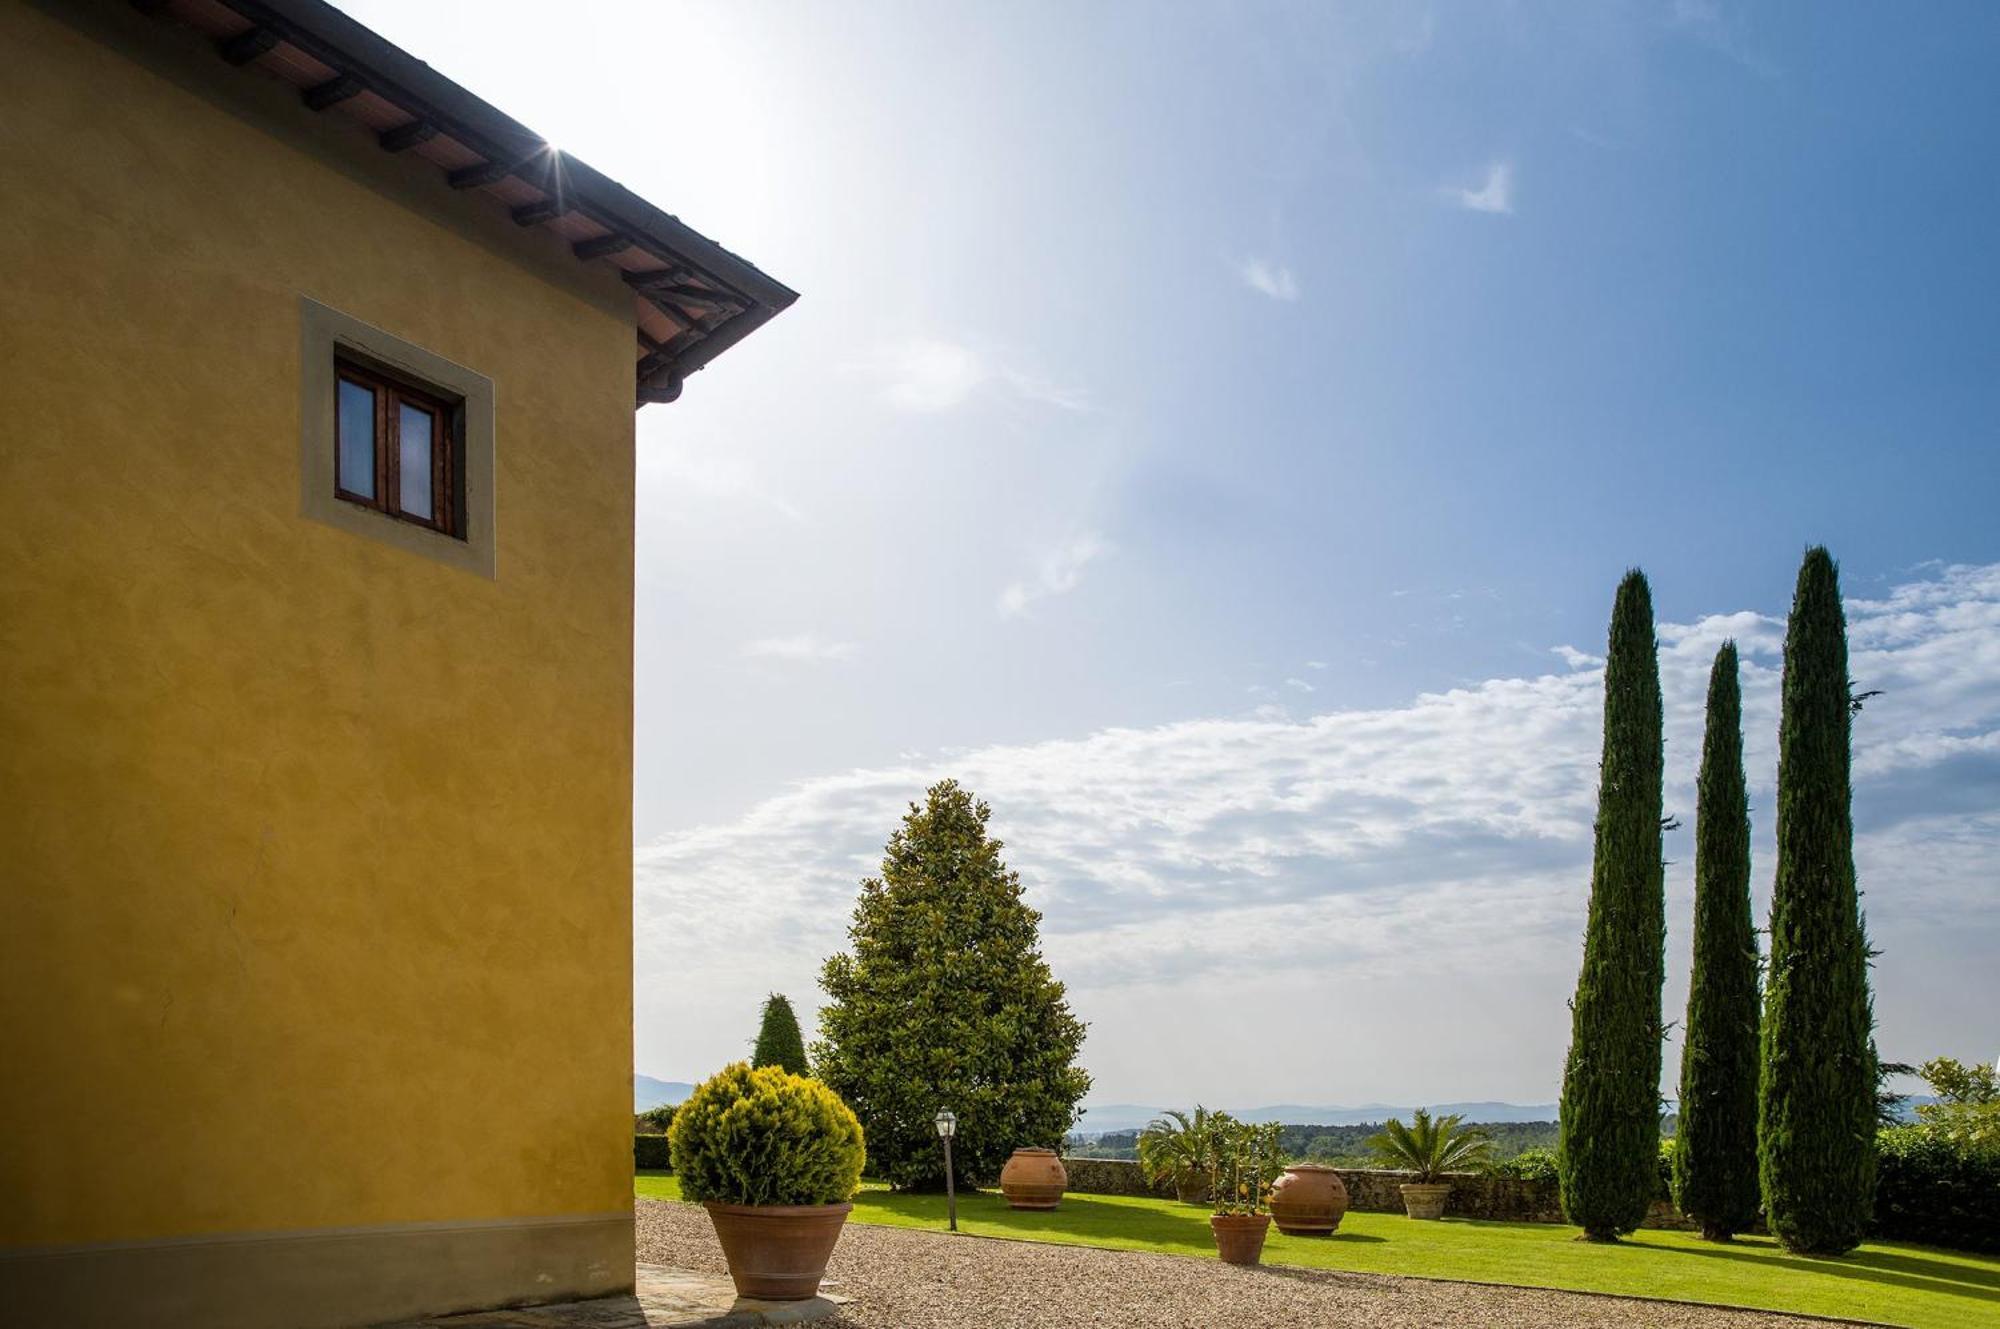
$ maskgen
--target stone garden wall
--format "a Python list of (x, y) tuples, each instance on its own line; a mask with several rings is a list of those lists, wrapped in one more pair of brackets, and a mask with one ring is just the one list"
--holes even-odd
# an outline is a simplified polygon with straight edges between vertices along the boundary
[(1127, 1160), (1064, 1157), (1062, 1161), (1069, 1178), (1067, 1189), (1071, 1193), (1143, 1196), (1172, 1198), (1173, 1190), (1165, 1184), (1157, 1187), (1148, 1185), (1138, 1162)]
[[(1447, 1178), (1453, 1188), (1446, 1212), (1449, 1216), (1507, 1221), (1559, 1223), (1563, 1221), (1557, 1183), (1549, 1182), (1457, 1173)], [(1148, 1186), (1136, 1161), (1065, 1158), (1070, 1192), (1082, 1194), (1150, 1195), (1171, 1198), (1171, 1188)], [(1403, 1212), (1399, 1185), (1414, 1180), (1414, 1174), (1387, 1170), (1337, 1168), (1348, 1193), (1350, 1208), (1362, 1212)], [(1687, 1227), (1686, 1222), (1662, 1201), (1644, 1225), (1648, 1227)]]

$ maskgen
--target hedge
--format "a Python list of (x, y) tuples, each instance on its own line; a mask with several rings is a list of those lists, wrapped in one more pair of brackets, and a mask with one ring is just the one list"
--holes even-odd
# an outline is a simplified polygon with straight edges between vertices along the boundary
[(634, 1135), (634, 1169), (646, 1169), (667, 1170), (671, 1167), (669, 1136), (662, 1134), (639, 1134)]
[(2000, 1150), (1956, 1143), (1923, 1123), (1886, 1128), (1878, 1135), (1876, 1190), (1873, 1232), (1878, 1237), (1984, 1252), (2000, 1252)]

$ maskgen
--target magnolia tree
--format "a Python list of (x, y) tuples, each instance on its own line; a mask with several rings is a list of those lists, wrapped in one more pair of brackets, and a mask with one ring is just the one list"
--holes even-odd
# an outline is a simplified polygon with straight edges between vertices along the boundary
[(961, 1178), (974, 1185), (993, 1181), (1011, 1151), (1020, 1146), (1057, 1146), (1076, 1121), (1091, 1077), (1075, 1063), (1085, 1032), (1039, 950), (1039, 913), (1023, 902), (1021, 882), (1000, 857), (1001, 842), (986, 835), (990, 809), (953, 780), (934, 785), (888, 840), (880, 877), (864, 880), (849, 931), (852, 949), (825, 962), (821, 981), (828, 998), (811, 1056), (821, 1078), (852, 1106), (866, 1130), (871, 1168), (901, 1190), (943, 1186), (943, 1159), (932, 1120), (941, 1108), (957, 1114), (954, 1163)]

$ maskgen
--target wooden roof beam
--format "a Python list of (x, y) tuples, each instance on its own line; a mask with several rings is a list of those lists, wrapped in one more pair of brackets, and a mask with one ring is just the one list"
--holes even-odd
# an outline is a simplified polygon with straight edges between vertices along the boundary
[(712, 305), (722, 305), (741, 306), (747, 304), (745, 298), (729, 291), (686, 285), (675, 285), (670, 287), (649, 289), (646, 293), (650, 296), (670, 298), (679, 301), (691, 300)]
[(347, 74), (338, 74), (334, 77), (305, 89), (301, 94), (304, 104), (314, 111), (323, 111), (354, 97), (367, 89), (359, 79)]
[(462, 190), (494, 184), (514, 173), (515, 165), (501, 160), (490, 160), (485, 162), (457, 169), (448, 173), (447, 179), (452, 188)]
[(572, 246), (573, 253), (580, 260), (587, 261), (609, 256), (635, 246), (636, 242), (626, 235), (614, 231), (609, 234), (575, 242)]
[(378, 142), (383, 149), (397, 153), (403, 152), (435, 137), (439, 131), (435, 125), (421, 119), (415, 119), (402, 125), (383, 130), (378, 136)]
[(512, 218), (518, 226), (529, 227), (539, 225), (562, 216), (570, 209), (557, 198), (551, 197), (512, 208)]
[(279, 34), (264, 26), (253, 26), (240, 33), (217, 41), (217, 50), (228, 63), (238, 66), (247, 65), (274, 48), (279, 42)]
[(693, 275), (680, 266), (670, 266), (660, 269), (641, 272), (625, 271), (622, 275), (627, 283), (638, 290), (647, 291), (653, 288), (682, 283), (692, 280)]

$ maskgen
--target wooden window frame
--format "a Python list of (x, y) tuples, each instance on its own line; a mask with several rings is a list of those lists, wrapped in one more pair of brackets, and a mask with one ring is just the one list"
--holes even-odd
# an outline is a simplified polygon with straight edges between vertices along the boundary
[[(338, 499), (456, 539), (464, 539), (464, 480), (461, 459), (465, 410), (463, 399), (451, 397), (395, 374), (343, 347), (334, 358), (334, 437), (340, 437), (340, 381), (370, 389), (374, 402), (374, 498), (348, 490), (340, 484), (338, 448), (335, 448), (333, 490)], [(401, 509), (401, 408), (405, 403), (427, 413), (431, 419), (431, 516), (427, 518)]]
[[(302, 294), (299, 298), (300, 322), (300, 515), (306, 519), (487, 580), (497, 578), (496, 388), (492, 378), (399, 335)], [(394, 516), (376, 506), (347, 501), (338, 496), (338, 365), (346, 362), (453, 405), (449, 441), (453, 479), (450, 534)]]

